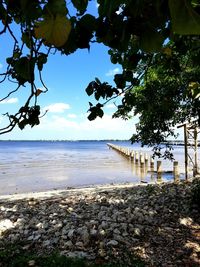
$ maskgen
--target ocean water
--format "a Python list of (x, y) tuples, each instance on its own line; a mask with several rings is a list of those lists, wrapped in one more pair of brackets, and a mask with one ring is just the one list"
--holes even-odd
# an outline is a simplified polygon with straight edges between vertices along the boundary
[[(132, 183), (155, 182), (155, 174), (148, 173), (148, 168), (143, 172), (129, 160), (113, 150), (108, 148), (106, 141), (18, 141), (0, 141), (0, 194), (6, 194), (28, 192), (33, 192), (56, 189), (64, 189), (68, 187), (77, 187), (90, 186), (99, 184), (122, 183), (130, 182)], [(130, 142), (111, 142), (115, 144), (128, 147), (136, 151), (147, 151), (149, 155), (152, 154), (151, 149), (142, 148), (137, 144), (131, 145)], [(183, 156), (184, 154), (183, 147), (177, 147), (175, 150), (175, 156), (181, 163), (181, 177), (183, 177), (184, 167), (184, 161)], [(173, 170), (173, 162), (165, 161), (163, 167), (167, 171)], [(163, 180), (173, 179), (173, 175), (165, 173)]]

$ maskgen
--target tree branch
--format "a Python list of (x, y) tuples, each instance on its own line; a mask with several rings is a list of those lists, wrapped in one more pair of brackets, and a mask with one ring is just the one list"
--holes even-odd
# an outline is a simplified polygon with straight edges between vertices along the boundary
[(8, 93), (8, 95), (1, 99), (0, 98), (0, 102), (1, 102), (6, 99), (12, 94), (19, 90), (20, 86), (19, 84), (18, 87), (14, 90)]

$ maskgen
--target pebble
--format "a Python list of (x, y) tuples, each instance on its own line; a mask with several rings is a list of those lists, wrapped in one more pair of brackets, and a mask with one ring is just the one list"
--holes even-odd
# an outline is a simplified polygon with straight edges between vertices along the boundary
[(118, 241), (114, 240), (109, 240), (111, 241), (107, 242), (107, 246), (117, 246), (118, 245)]
[[(179, 247), (180, 238), (189, 240), (184, 231), (187, 227), (191, 227), (195, 223), (190, 213), (198, 215), (197, 210), (190, 209), (189, 202), (192, 184), (184, 184), (179, 187), (173, 184), (152, 186), (154, 194), (144, 186), (103, 191), (99, 190), (89, 193), (75, 194), (66, 193), (66, 197), (56, 196), (54, 201), (54, 197), (45, 199), (41, 202), (36, 199), (7, 200), (5, 201), (0, 200), (0, 249), (1, 247), (1, 242), (9, 240), (10, 242), (23, 241), (28, 245), (34, 242), (34, 246), (38, 248), (41, 252), (46, 251), (56, 245), (56, 249), (60, 249), (61, 254), (71, 257), (85, 257), (89, 259), (99, 257), (106, 259), (110, 257), (110, 251), (118, 250), (119, 256), (123, 258), (123, 253), (137, 253), (145, 259), (148, 264), (149, 258), (155, 267), (158, 261), (164, 264), (158, 266), (167, 266), (167, 262), (174, 261), (179, 255), (175, 253)], [(168, 247), (167, 238), (173, 238), (173, 246), (176, 242), (176, 233), (178, 233), (177, 242), (177, 247)], [(195, 229), (200, 229), (196, 220)], [(182, 255), (184, 255), (183, 247), (182, 250)]]

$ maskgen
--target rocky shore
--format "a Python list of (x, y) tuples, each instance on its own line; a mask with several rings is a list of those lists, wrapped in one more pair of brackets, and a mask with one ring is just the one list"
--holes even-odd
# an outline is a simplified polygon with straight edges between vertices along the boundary
[(124, 262), (124, 266), (128, 266), (131, 255), (136, 255), (145, 261), (147, 266), (176, 267), (174, 266), (189, 267), (200, 266), (200, 217), (197, 207), (191, 203), (191, 189), (195, 186), (195, 182), (182, 182), (178, 184), (173, 183), (157, 185), (137, 186), (127, 185), (71, 190), (53, 192), (18, 196), (0, 197), (0, 250), (4, 248), (5, 244), (22, 242), (24, 250), (33, 250), (40, 254), (48, 253), (56, 249), (62, 254), (72, 257), (86, 257), (89, 261), (104, 262), (114, 260)]

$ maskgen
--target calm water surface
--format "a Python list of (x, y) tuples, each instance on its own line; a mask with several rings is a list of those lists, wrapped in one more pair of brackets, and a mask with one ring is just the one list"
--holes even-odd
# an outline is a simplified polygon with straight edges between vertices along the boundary
[[(108, 148), (105, 141), (79, 141), (75, 142), (59, 141), (2, 141), (0, 144), (0, 194), (19, 193), (23, 192), (38, 191), (71, 187), (78, 187), (99, 184), (130, 182), (137, 183), (141, 182), (141, 174), (144, 181), (149, 181), (153, 179), (151, 173), (142, 173), (128, 160), (113, 150)], [(145, 150), (152, 154), (150, 149), (142, 149), (137, 145), (131, 146), (129, 142), (111, 142), (122, 146), (126, 146), (138, 151)], [(183, 164), (183, 147), (178, 147), (175, 152), (177, 159), (182, 161), (182, 170)], [(165, 170), (172, 170), (172, 163), (168, 161), (164, 163)], [(165, 175), (164, 179), (172, 179), (172, 175)]]

